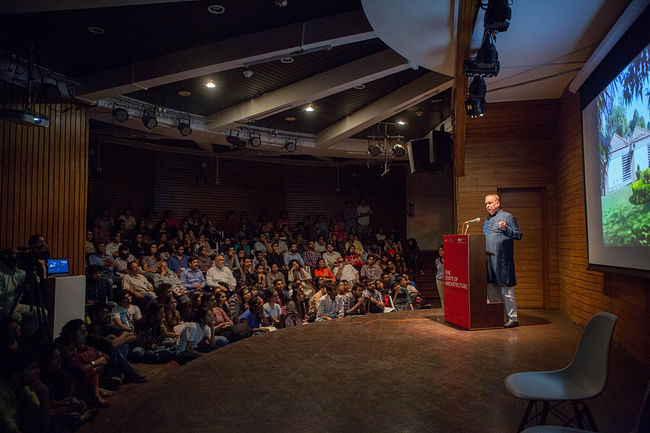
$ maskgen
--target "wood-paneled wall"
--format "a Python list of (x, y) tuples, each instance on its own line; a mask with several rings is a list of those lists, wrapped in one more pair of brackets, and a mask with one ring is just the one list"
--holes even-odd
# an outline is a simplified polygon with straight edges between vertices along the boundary
[(402, 169), (394, 167), (384, 179), (379, 176), (381, 171), (376, 166), (368, 169), (364, 166), (340, 167), (339, 192), (337, 192), (337, 167), (305, 165), (289, 165), (219, 158), (217, 186), (217, 155), (200, 156), (143, 150), (103, 141), (100, 146), (100, 159), (101, 173), (96, 172), (97, 146), (93, 139), (89, 187), (88, 214), (91, 219), (100, 213), (103, 208), (109, 208), (113, 216), (118, 216), (126, 206), (132, 207), (136, 216), (144, 215), (151, 210), (156, 218), (160, 218), (167, 209), (172, 209), (178, 218), (185, 218), (191, 209), (197, 208), (216, 223), (221, 223), (228, 210), (248, 212), (250, 218), (256, 220), (261, 213), (275, 220), (286, 209), (292, 222), (300, 221), (307, 216), (317, 216), (342, 218), (344, 202), (349, 200), (356, 204), (363, 195), (373, 209), (372, 224), (387, 229), (395, 227), (405, 234), (405, 177)]
[[(544, 212), (545, 232), (548, 247), (545, 251), (547, 265), (544, 270), (547, 289), (544, 306), (551, 308), (560, 308), (559, 279), (555, 249), (556, 222), (554, 201), (550, 199), (554, 196), (554, 180), (553, 173), (554, 145), (553, 141), (558, 104), (557, 100), (544, 100), (489, 104), (486, 117), (478, 119), (468, 119), (467, 125), (465, 149), (465, 175), (456, 179), (456, 188), (457, 230), (463, 222), (478, 216), (483, 219), (486, 214), (484, 203), (485, 195), (503, 189), (541, 189), (545, 195), (547, 206)], [(524, 280), (536, 277), (536, 273), (531, 271), (531, 276), (527, 275), (527, 269), (517, 270), (517, 278)], [(471, 225), (470, 233), (481, 233), (481, 224)], [(508, 211), (508, 204), (503, 202), (503, 208)]]
[[(69, 257), (72, 273), (82, 273), (84, 268), (83, 244), (85, 231), (87, 186), (88, 146), (88, 121), (86, 109), (78, 105), (66, 103), (39, 103), (34, 106), (35, 111), (51, 119), (49, 128), (22, 125), (0, 119), (0, 248), (27, 246), (28, 237), (36, 232), (44, 235), (49, 244), (52, 257)], [(24, 90), (5, 83), (0, 83), (0, 104), (3, 108), (24, 109)]]
[(561, 309), (576, 323), (584, 325), (595, 312), (608, 311), (617, 315), (619, 319), (613, 341), (645, 365), (650, 367), (650, 279), (645, 279), (617, 274), (607, 274), (586, 270), (588, 260), (585, 218), (581, 123), (581, 115), (578, 96), (566, 93), (562, 98), (558, 119), (556, 141), (558, 150), (555, 160), (557, 183), (557, 193), (555, 199), (557, 204), (558, 220), (557, 253), (559, 257)]

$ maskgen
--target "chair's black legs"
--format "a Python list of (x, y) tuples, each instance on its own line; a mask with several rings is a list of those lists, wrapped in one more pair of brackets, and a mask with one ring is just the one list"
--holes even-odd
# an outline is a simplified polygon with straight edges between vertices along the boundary
[(596, 432), (598, 431), (597, 426), (588, 406), (584, 403), (581, 403), (583, 408), (583, 411), (586, 417), (587, 421), (588, 425), (589, 424), (588, 428), (592, 431)]
[(543, 407), (541, 416), (541, 420), (540, 425), (546, 425), (547, 421), (547, 417), (549, 412), (549, 405), (548, 401), (544, 401), (543, 403)]
[(577, 401), (573, 401), (571, 402), (575, 417), (576, 427), (580, 429), (584, 429), (583, 418), (582, 413), (580, 409)]
[(518, 433), (524, 430), (525, 427), (528, 422), (530, 413), (535, 403), (535, 401), (534, 400), (530, 400), (522, 418), (519, 426), (517, 431)]

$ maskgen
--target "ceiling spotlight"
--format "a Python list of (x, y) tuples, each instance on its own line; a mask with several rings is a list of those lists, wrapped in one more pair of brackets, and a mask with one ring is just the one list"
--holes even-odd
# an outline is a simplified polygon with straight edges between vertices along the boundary
[(358, 85), (354, 85), (353, 88), (359, 90), (365, 89), (365, 85), (363, 84), (356, 84)]
[(483, 42), (476, 57), (464, 60), (463, 65), (463, 74), (467, 76), (475, 76), (492, 77), (498, 75), (500, 68), (500, 63), (498, 59), (498, 53), (496, 47), (493, 42), (492, 37), (489, 32), (485, 32)]
[(488, 3), (487, 9), (484, 16), (484, 24), (485, 28), (499, 32), (504, 32), (508, 30), (511, 20), (511, 15), (512, 11), (508, 0), (489, 0)]
[(242, 72), (242, 73), (245, 78), (251, 78), (254, 74), (253, 70), (247, 69)]
[(184, 136), (189, 136), (192, 132), (189, 119), (186, 121), (179, 121), (178, 125), (178, 129), (181, 135)]
[(486, 85), (484, 79), (481, 77), (474, 77), (470, 85), (467, 99), (465, 101), (467, 115), (471, 118), (482, 117), (485, 115), (487, 105), (485, 100), (486, 92)]
[(290, 64), (294, 62), (294, 58), (290, 56), (285, 56), (287, 57), (283, 57), (280, 59), (281, 63), (286, 64)]
[(191, 92), (186, 90), (181, 90), (176, 93), (180, 96), (187, 97), (191, 96)]
[(288, 4), (288, 0), (274, 0), (274, 3), (276, 7), (286, 7)]
[(257, 147), (261, 146), (261, 138), (260, 134), (256, 134), (251, 134), (248, 139), (248, 143), (253, 147)]
[(296, 151), (297, 149), (297, 147), (296, 140), (292, 139), (289, 139), (285, 144), (283, 147), (285, 149), (289, 152), (292, 153)]
[(227, 142), (229, 143), (235, 148), (245, 147), (245, 142), (240, 139), (239, 137), (240, 131), (238, 130), (234, 130), (236, 131), (236, 135), (233, 134), (231, 130), (229, 135), (226, 138)]
[(307, 105), (304, 109), (304, 111), (308, 112), (312, 112), (316, 110), (315, 109), (311, 103)]
[(424, 113), (422, 110), (418, 110), (416, 111), (415, 112), (415, 113), (417, 117), (421, 117)]
[(402, 126), (406, 125), (406, 122), (402, 120), (398, 120), (397, 123), (398, 125)]
[(368, 152), (372, 157), (376, 157), (380, 155), (382, 153), (382, 149), (375, 142), (371, 141), (368, 144)]
[(43, 83), (40, 87), (41, 94), (47, 99), (50, 100), (54, 100), (58, 99), (61, 95), (60, 89), (57, 85), (50, 83)]
[(128, 111), (125, 108), (121, 107), (116, 107), (112, 109), (112, 114), (115, 119), (120, 122), (123, 122), (129, 119), (129, 115)]
[(391, 149), (391, 150), (395, 157), (403, 157), (406, 153), (406, 149), (400, 142), (396, 142), (398, 143), (395, 143)]
[(154, 129), (158, 124), (157, 120), (155, 116), (155, 112), (145, 112), (142, 116), (141, 120), (142, 120), (143, 125), (148, 129)]
[(225, 11), (225, 7), (221, 5), (217, 4), (212, 4), (207, 7), (209, 13), (217, 15), (223, 14)]
[(86, 29), (90, 32), (96, 35), (101, 35), (105, 34), (105, 30), (101, 27), (97, 26), (90, 26)]
[(206, 87), (211, 89), (216, 87), (216, 84), (211, 80), (207, 82), (206, 83), (205, 85)]

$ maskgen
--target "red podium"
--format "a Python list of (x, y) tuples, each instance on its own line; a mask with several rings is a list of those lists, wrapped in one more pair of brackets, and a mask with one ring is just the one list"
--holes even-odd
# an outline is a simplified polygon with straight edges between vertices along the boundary
[(445, 235), (443, 239), (444, 255), (444, 303), (445, 321), (467, 329), (475, 329), (497, 327), (503, 326), (504, 320), (504, 310), (503, 303), (487, 303), (487, 294), (486, 290), (487, 282), (485, 235)]

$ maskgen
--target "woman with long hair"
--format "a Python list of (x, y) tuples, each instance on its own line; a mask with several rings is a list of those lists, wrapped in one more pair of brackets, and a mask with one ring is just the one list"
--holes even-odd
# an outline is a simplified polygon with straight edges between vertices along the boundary
[(161, 259), (158, 250), (158, 245), (156, 242), (152, 242), (149, 246), (149, 250), (148, 254), (142, 257), (141, 262), (142, 268), (144, 272), (155, 273), (160, 271), (159, 263)]

